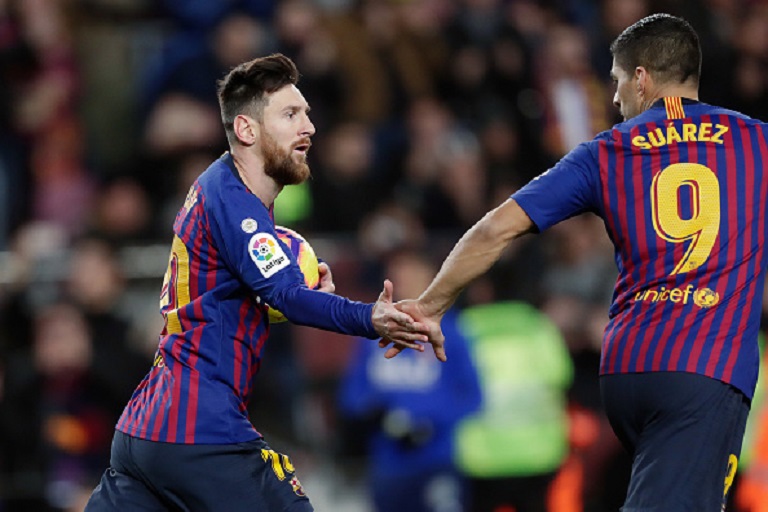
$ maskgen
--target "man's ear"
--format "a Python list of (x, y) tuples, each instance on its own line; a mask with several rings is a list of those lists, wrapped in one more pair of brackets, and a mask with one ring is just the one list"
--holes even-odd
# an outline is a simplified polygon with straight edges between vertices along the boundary
[(644, 95), (647, 90), (651, 87), (652, 83), (652, 79), (646, 68), (642, 66), (637, 66), (634, 71), (637, 91), (639, 95)]
[(260, 134), (258, 123), (252, 118), (242, 114), (236, 116), (233, 123), (233, 130), (235, 135), (242, 145), (251, 146), (257, 141)]

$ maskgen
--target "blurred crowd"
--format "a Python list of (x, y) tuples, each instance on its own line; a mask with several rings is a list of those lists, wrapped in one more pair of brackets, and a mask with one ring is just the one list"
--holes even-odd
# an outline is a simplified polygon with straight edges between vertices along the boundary
[[(193, 179), (227, 148), (215, 95), (216, 81), (237, 63), (278, 50), (296, 61), (317, 133), (310, 156), (313, 179), (280, 195), (275, 208), (276, 221), (300, 231), (331, 266), (339, 293), (360, 300), (374, 300), (384, 277), (394, 278), (396, 299), (414, 295), (467, 227), (575, 146), (620, 120), (612, 102), (609, 44), (627, 25), (658, 10), (686, 17), (700, 34), (704, 55), (701, 99), (768, 121), (768, 3), (756, 0), (17, 0), (0, 0), (0, 510), (78, 511), (107, 464), (112, 428), (134, 387), (149, 368), (162, 322), (156, 308), (174, 217)], [(258, 428), (275, 448), (292, 453), (317, 510), (408, 510), (375, 497), (393, 495), (364, 476), (391, 466), (379, 466), (382, 435), (400, 450), (416, 450), (454, 438), (451, 457), (440, 456), (436, 484), (426, 482), (424, 511), (591, 512), (617, 511), (623, 497), (628, 464), (600, 411), (597, 377), (600, 341), (616, 274), (611, 246), (598, 219), (585, 215), (513, 244), (489, 274), (472, 285), (457, 304), (457, 337), (465, 337), (481, 398), (441, 402), (457, 412), (448, 422), (434, 418), (402, 389), (390, 389), (403, 375), (415, 380), (410, 394), (447, 393), (433, 364), (404, 358), (403, 368), (365, 363), (361, 340), (290, 325), (275, 325), (252, 401)], [(764, 511), (768, 501), (768, 425), (753, 421), (736, 498), (740, 511)], [(365, 400), (342, 391), (363, 365), (372, 390)], [(552, 376), (527, 372), (522, 356), (560, 362)], [(520, 332), (532, 340), (545, 336), (552, 353), (526, 353)], [(506, 372), (483, 350), (504, 339)], [(453, 500), (461, 486), (441, 476), (450, 459), (450, 476), (465, 479), (470, 493)], [(538, 452), (525, 428), (549, 436)], [(472, 489), (496, 500), (488, 505), (471, 501)], [(527, 387), (509, 377), (528, 374)], [(762, 402), (756, 401), (754, 419), (761, 419)], [(495, 439), (494, 448), (476, 444)]]

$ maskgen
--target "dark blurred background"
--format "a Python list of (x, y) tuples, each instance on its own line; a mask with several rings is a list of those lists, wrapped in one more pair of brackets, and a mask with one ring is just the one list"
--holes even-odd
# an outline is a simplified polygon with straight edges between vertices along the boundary
[[(276, 221), (300, 231), (331, 266), (339, 293), (359, 300), (374, 300), (385, 276), (394, 278), (396, 298), (405, 298), (397, 282), (424, 277), (405, 255), (418, 256), (433, 272), (462, 233), (486, 212), (577, 145), (620, 120), (612, 102), (609, 43), (628, 25), (654, 11), (686, 16), (700, 34), (704, 57), (701, 99), (768, 120), (768, 2), (753, 0), (47, 0), (0, 0), (0, 511), (79, 511), (107, 463), (113, 423), (151, 362), (162, 323), (157, 304), (171, 237), (172, 220), (194, 178), (226, 148), (215, 96), (215, 82), (237, 63), (278, 50), (294, 59), (303, 75), (299, 87), (310, 103), (317, 132), (310, 155), (313, 177), (307, 184), (285, 190), (275, 205)], [(597, 381), (600, 342), (616, 274), (611, 246), (597, 217), (583, 216), (514, 243), (494, 268), (463, 294), (457, 307), (468, 314), (463, 324), (485, 396), (473, 419), (509, 426), (534, 414), (545, 401), (555, 411), (551, 445), (563, 446), (544, 468), (525, 460), (517, 438), (497, 447), (514, 461), (468, 461), (465, 453), (476, 453), (468, 427), (447, 433), (458, 442), (456, 470), (479, 488), (540, 488), (548, 512), (618, 511), (626, 483), (628, 464), (600, 411)], [(276, 450), (290, 454), (317, 510), (372, 511), (377, 482), (367, 477), (376, 465), (369, 440), (380, 434), (417, 449), (441, 427), (418, 428), (382, 405), (365, 418), (339, 407), (339, 394), (363, 340), (283, 324), (274, 326), (251, 404), (251, 419)], [(499, 340), (533, 318), (554, 329), (550, 337), (568, 356), (558, 375), (516, 395), (474, 342), (484, 336)], [(764, 511), (768, 501), (768, 435), (760, 394), (756, 402), (736, 487), (734, 511)], [(522, 319), (491, 335), (471, 328), (489, 305), (512, 306)], [(448, 500), (455, 486), (430, 487), (431, 510), (456, 512), (473, 507)], [(507, 377), (526, 366), (525, 353), (509, 353)], [(522, 512), (525, 508), (499, 497), (496, 512)], [(506, 395), (542, 397), (537, 401), (495, 400)], [(379, 384), (394, 366), (371, 370)]]

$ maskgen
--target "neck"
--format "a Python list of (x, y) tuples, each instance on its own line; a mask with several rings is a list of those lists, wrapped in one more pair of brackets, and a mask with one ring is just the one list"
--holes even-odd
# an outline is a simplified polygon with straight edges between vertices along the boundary
[(263, 160), (260, 156), (252, 154), (240, 148), (236, 151), (233, 147), (230, 152), (239, 175), (248, 189), (261, 200), (265, 206), (270, 207), (282, 189), (274, 180), (265, 174)]
[(665, 97), (678, 97), (690, 99), (698, 101), (698, 87), (685, 84), (667, 84), (658, 87), (645, 96), (642, 103), (642, 110), (644, 111), (648, 109), (658, 100)]

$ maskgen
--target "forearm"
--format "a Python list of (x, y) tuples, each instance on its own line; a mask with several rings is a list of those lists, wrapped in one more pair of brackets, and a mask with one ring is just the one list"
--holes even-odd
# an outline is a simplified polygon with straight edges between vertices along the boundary
[(314, 327), (330, 331), (374, 339), (378, 337), (371, 319), (373, 305), (354, 301), (339, 296), (307, 289), (303, 287), (295, 287), (282, 294), (278, 300), (279, 304), (278, 308), (292, 323)]
[(442, 315), (454, 302), (463, 289), (474, 280), (489, 270), (512, 240), (533, 229), (534, 225), (522, 209), (511, 198), (501, 205), (488, 213), (462, 236), (446, 259), (437, 275), (430, 285), (420, 297), (419, 301), (426, 309), (427, 313)]

